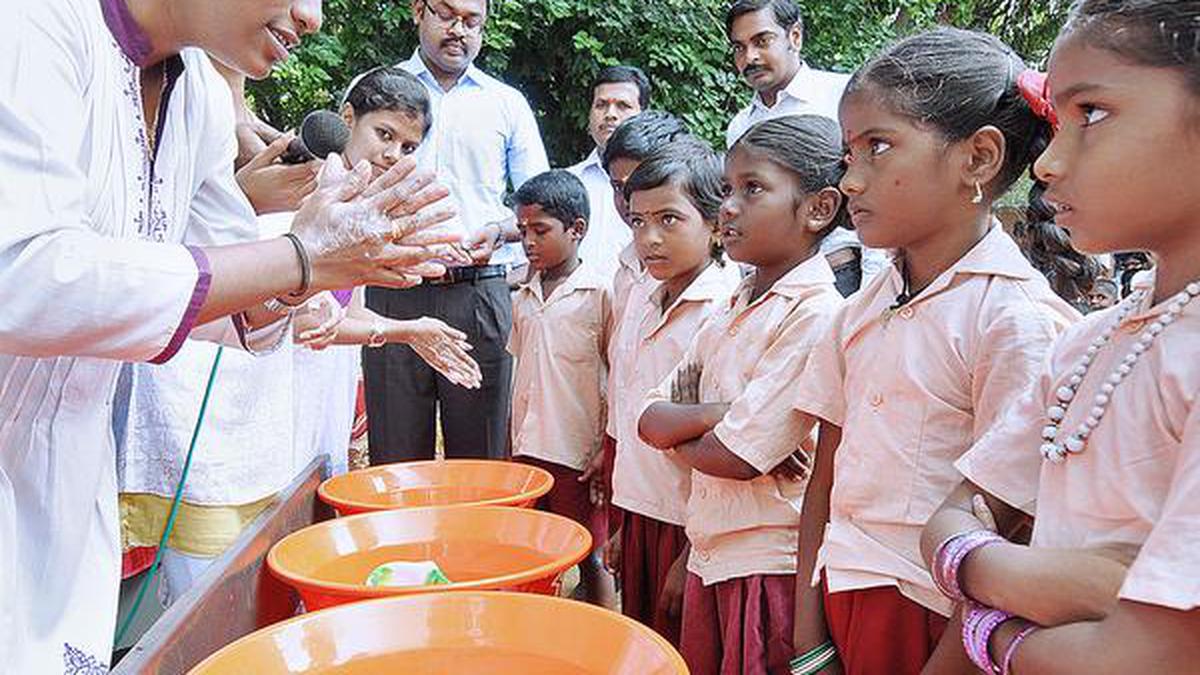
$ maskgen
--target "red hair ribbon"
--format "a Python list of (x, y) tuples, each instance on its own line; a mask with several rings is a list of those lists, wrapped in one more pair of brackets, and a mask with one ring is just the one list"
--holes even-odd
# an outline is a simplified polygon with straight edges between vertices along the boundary
[(1057, 115), (1050, 98), (1046, 74), (1028, 68), (1017, 77), (1017, 86), (1023, 97), (1037, 116), (1045, 120), (1057, 131), (1059, 125)]

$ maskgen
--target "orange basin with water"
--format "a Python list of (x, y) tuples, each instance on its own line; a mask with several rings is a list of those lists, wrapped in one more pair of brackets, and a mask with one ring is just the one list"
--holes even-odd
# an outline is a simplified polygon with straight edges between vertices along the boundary
[(326, 480), (318, 488), (318, 496), (342, 515), (406, 508), (463, 504), (529, 507), (552, 488), (553, 478), (549, 472), (539, 468), (513, 462), (486, 460), (434, 460), (436, 461), (390, 464), (352, 472)]
[[(308, 611), (371, 598), (468, 589), (504, 590), (548, 594), (557, 594), (563, 573), (583, 559), (591, 550), (592, 538), (587, 529), (569, 519), (541, 511), (508, 507), (473, 507), (453, 506), (376, 512), (331, 520), (302, 529), (277, 542), (266, 557), (270, 571), (298, 591)], [(383, 563), (435, 561), (453, 584), (407, 587), (367, 587), (366, 580), (372, 570)]]
[(190, 671), (192, 675), (292, 675), (363, 675), (385, 673), (430, 675), (478, 673), (492, 675), (686, 675), (688, 671), (681, 657), (665, 639), (638, 623), (613, 612), (571, 600), (537, 595), (471, 591), (399, 597), (354, 604), (305, 615), (258, 631), (225, 647)]

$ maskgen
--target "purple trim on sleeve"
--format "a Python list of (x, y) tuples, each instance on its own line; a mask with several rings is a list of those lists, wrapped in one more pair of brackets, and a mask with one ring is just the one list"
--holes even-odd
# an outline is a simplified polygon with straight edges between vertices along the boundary
[(130, 60), (140, 67), (144, 67), (152, 52), (152, 46), (148, 35), (136, 21), (130, 12), (125, 0), (99, 0), (106, 24), (120, 48)]
[(199, 313), (209, 293), (211, 282), (211, 268), (207, 257), (203, 250), (197, 247), (187, 246), (196, 264), (198, 276), (190, 301), (179, 325), (165, 349), (157, 356), (150, 361), (151, 364), (162, 364), (172, 358), (178, 351), (191, 332), (195, 328)]
[(353, 293), (353, 289), (344, 290), (336, 290), (331, 292), (343, 308), (349, 306)]

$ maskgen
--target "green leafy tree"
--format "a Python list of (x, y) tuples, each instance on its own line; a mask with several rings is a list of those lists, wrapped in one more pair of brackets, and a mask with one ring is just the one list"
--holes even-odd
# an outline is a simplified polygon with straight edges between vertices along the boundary
[[(727, 122), (751, 95), (735, 74), (724, 31), (725, 0), (493, 0), (479, 66), (524, 91), (534, 108), (553, 164), (562, 166), (578, 161), (591, 147), (585, 131), (590, 95), (587, 86), (602, 67), (623, 62), (645, 69), (655, 84), (655, 106), (681, 116), (695, 133), (720, 144)], [(806, 20), (805, 57), (816, 67), (851, 72), (882, 46), (897, 37), (940, 23), (991, 31), (1001, 37), (1032, 63), (1043, 61), (1066, 14), (1065, 2), (1040, 0), (801, 0)], [(326, 22), (321, 34), (311, 38), (268, 79), (249, 87), (260, 113), (279, 127), (294, 127), (308, 110), (333, 107), (353, 75), (377, 65), (402, 61), (414, 53), (416, 36), (409, 3), (404, 0), (324, 0)]]

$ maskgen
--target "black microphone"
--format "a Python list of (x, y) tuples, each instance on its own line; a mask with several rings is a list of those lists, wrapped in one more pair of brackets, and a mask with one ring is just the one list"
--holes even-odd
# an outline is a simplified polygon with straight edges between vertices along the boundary
[(323, 159), (332, 152), (342, 153), (349, 140), (351, 131), (342, 118), (333, 112), (318, 110), (310, 113), (304, 118), (296, 138), (290, 142), (286, 151), (279, 157), (284, 164), (299, 164), (315, 159)]

